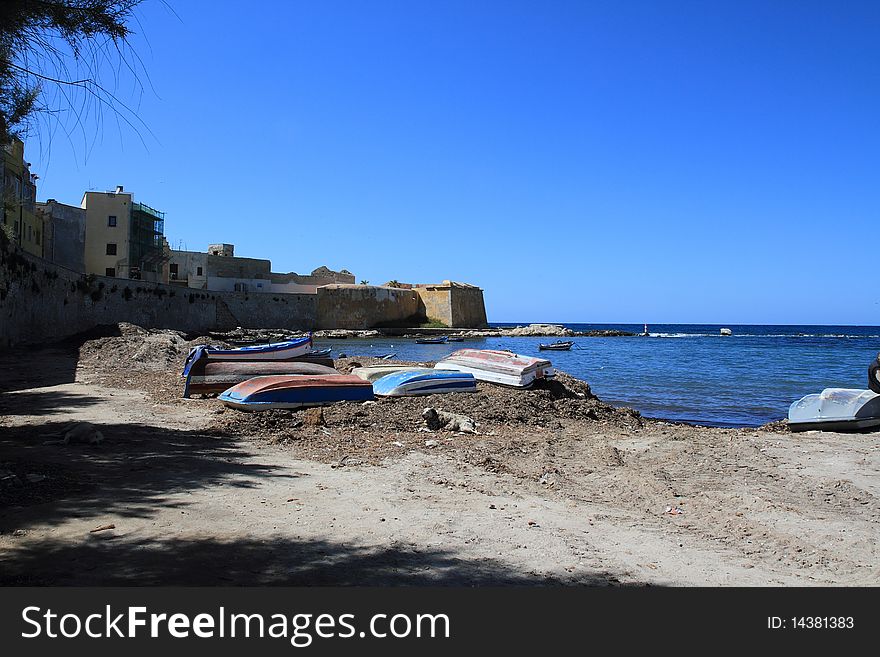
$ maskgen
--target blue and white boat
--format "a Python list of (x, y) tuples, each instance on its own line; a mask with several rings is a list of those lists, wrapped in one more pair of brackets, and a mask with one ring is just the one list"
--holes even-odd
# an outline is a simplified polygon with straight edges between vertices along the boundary
[(217, 397), (226, 405), (240, 410), (257, 411), (273, 409), (285, 409), (326, 405), (342, 401), (361, 402), (373, 399), (373, 388), (371, 384), (355, 376), (347, 375), (293, 375), (289, 376), (265, 376), (253, 378), (233, 386)]
[(191, 350), (186, 359), (182, 376), (186, 377), (193, 363), (203, 359), (214, 361), (261, 361), (274, 360), (279, 361), (290, 360), (310, 354), (312, 350), (312, 339), (311, 335), (282, 342), (228, 349), (207, 345), (201, 345)]
[(476, 392), (476, 380), (472, 374), (453, 371), (444, 371), (425, 368), (421, 369), (395, 372), (384, 376), (373, 382), (373, 391), (378, 396), (409, 396), (461, 392)]

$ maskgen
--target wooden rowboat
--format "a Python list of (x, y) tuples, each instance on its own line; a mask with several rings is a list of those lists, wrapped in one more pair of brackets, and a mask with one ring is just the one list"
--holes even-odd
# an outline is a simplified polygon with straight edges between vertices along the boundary
[(308, 336), (283, 342), (241, 347), (234, 349), (223, 349), (215, 346), (201, 345), (193, 349), (188, 355), (185, 363), (183, 376), (185, 376), (190, 365), (200, 359), (219, 361), (246, 361), (289, 360), (309, 354), (312, 350), (312, 337)]
[(188, 398), (193, 394), (209, 394), (220, 393), (235, 385), (259, 376), (296, 375), (322, 375), (326, 376), (341, 375), (334, 369), (326, 365), (307, 361), (261, 361), (243, 362), (213, 361), (201, 359), (194, 363), (187, 374), (183, 397)]
[(574, 343), (571, 341), (557, 341), (557, 342), (546, 344), (539, 344), (539, 350), (570, 350)]
[(448, 336), (439, 336), (435, 337), (431, 337), (418, 338), (414, 341), (419, 344), (444, 344), (449, 340)]

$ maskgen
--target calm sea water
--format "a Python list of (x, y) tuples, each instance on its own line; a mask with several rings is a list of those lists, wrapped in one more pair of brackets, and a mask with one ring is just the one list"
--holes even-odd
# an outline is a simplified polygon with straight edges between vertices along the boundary
[[(720, 337), (720, 325), (649, 325), (650, 337), (573, 338), (575, 344), (570, 352), (539, 352), (538, 345), (554, 338), (484, 338), (440, 345), (418, 345), (412, 339), (388, 338), (365, 340), (326, 340), (317, 346), (333, 346), (334, 355), (379, 355), (393, 352), (399, 360), (437, 360), (460, 348), (507, 349), (520, 354), (550, 358), (554, 366), (588, 382), (595, 393), (606, 402), (636, 408), (646, 416), (716, 426), (756, 426), (786, 417), (789, 405), (801, 396), (830, 387), (867, 388), (867, 367), (880, 350), (880, 327), (814, 326), (726, 325), (734, 332), (730, 337)], [(566, 324), (572, 330), (618, 329), (641, 334), (644, 325)], [(517, 324), (496, 324), (492, 326), (513, 326)]]

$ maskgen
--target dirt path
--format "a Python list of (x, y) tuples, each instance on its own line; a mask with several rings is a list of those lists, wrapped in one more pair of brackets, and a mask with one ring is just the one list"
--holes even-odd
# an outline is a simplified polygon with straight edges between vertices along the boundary
[[(58, 383), (49, 376), (40, 387), (17, 386), (0, 396), (0, 469), (19, 482), (0, 489), (0, 584), (448, 584), (825, 585), (877, 585), (880, 451), (876, 434), (777, 434), (754, 431), (702, 429), (651, 422), (629, 428), (595, 421), (567, 420), (551, 426), (516, 425), (494, 436), (429, 435), (411, 430), (387, 431), (378, 437), (398, 450), (373, 465), (353, 435), (376, 433), (329, 420), (327, 426), (306, 430), (311, 440), (351, 446), (319, 460), (299, 458), (297, 444), (210, 432), (218, 417), (216, 401), (156, 398), (148, 392), (80, 382)], [(101, 445), (43, 445), (71, 420), (98, 424), (106, 439)], [(0, 366), (13, 373), (19, 365), (7, 358)], [(437, 449), (423, 446), (431, 438), (440, 439)], [(79, 380), (90, 379), (80, 366)]]

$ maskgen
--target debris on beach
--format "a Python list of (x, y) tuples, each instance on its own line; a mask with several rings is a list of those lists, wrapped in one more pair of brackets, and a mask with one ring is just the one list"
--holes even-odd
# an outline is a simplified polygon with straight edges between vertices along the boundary
[(428, 407), (423, 410), (421, 415), (429, 429), (434, 430), (445, 429), (449, 431), (474, 434), (476, 433), (476, 424), (473, 419), (464, 415), (456, 414), (436, 409), (432, 407)]

